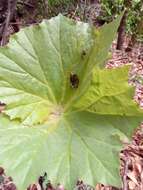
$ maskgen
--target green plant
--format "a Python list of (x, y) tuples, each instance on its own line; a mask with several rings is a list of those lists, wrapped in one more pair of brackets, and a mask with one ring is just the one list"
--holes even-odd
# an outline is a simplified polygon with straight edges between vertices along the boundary
[(126, 32), (130, 34), (136, 36), (134, 37), (138, 39), (142, 39), (142, 32), (140, 32), (140, 27), (143, 16), (143, 4), (142, 0), (130, 0), (132, 1), (124, 0), (114, 0), (116, 1), (108, 0), (101, 0), (102, 13), (101, 14), (100, 18), (105, 21), (108, 22), (112, 21), (114, 17), (115, 17), (120, 14), (123, 10), (125, 8), (127, 9), (128, 13), (128, 15), (126, 21)]
[(127, 141), (135, 128), (142, 119), (143, 113), (132, 99), (134, 89), (128, 85), (128, 72), (129, 66), (110, 70), (103, 68), (112, 41), (115, 36), (118, 26), (120, 18), (109, 24), (97, 29), (81, 22), (76, 22), (60, 15), (47, 21), (43, 21), (41, 24), (23, 29), (14, 35), (7, 46), (0, 49), (0, 100), (6, 104), (6, 109), (0, 117), (0, 165), (4, 167), (8, 174), (13, 177), (19, 190), (24, 190), (31, 183), (35, 181), (40, 174), (47, 172), (47, 177), (54, 184), (61, 183), (69, 190), (73, 188), (78, 179), (82, 179), (88, 184), (94, 185), (99, 182), (116, 186), (121, 186), (121, 180), (119, 176), (119, 153), (122, 148), (122, 141)]
[(143, 4), (141, 0), (136, 0), (136, 1), (134, 0), (131, 5), (129, 9), (128, 18), (126, 24), (126, 28), (127, 32), (131, 34), (136, 36), (136, 37), (142, 38), (141, 36), (139, 37), (140, 33), (140, 28), (141, 22), (143, 18)]
[(67, 4), (75, 1), (73, 0), (47, 0), (50, 6), (58, 5), (62, 3), (63, 4)]
[(101, 9), (102, 9), (101, 13), (100, 18), (106, 22), (110, 22), (111, 21), (123, 11), (124, 7), (124, 0), (102, 0), (100, 1), (101, 5)]

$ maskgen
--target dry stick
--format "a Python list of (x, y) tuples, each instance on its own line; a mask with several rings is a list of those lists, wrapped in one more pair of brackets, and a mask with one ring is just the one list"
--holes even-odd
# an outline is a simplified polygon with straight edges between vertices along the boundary
[(127, 176), (129, 163), (128, 156), (125, 161), (124, 173), (123, 178), (123, 190), (128, 190)]
[(2, 39), (0, 45), (2, 46), (6, 44), (7, 40), (7, 33), (9, 24), (14, 12), (17, 2), (17, 0), (8, 0), (8, 4), (7, 15), (3, 28), (2, 35)]
[(44, 13), (45, 18), (48, 18), (48, 6), (49, 8), (48, 1), (47, 0), (43, 0)]
[(3, 27), (2, 35), (1, 46), (5, 45), (6, 43), (6, 37), (7, 35), (6, 34), (8, 29), (9, 21), (10, 23), (11, 11), (11, 5), (10, 0), (8, 0), (8, 6), (7, 15), (4, 26)]
[(35, 8), (34, 7), (31, 3), (19, 1), (16, 3), (27, 6), (31, 8)]
[(73, 17), (74, 18), (75, 17), (79, 7), (78, 3), (74, 12)]

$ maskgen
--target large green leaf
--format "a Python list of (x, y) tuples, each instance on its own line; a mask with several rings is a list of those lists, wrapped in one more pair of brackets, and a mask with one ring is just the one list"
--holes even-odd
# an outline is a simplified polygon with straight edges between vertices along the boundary
[[(134, 127), (138, 125), (140, 118), (136, 117), (106, 116), (102, 116), (95, 114), (91, 114), (87, 112), (81, 112), (72, 114), (58, 118), (58, 120), (46, 124), (42, 126), (30, 128), (23, 126), (23, 127), (11, 122), (12, 126), (0, 128), (0, 164), (4, 166), (9, 175), (13, 176), (19, 190), (23, 190), (31, 183), (38, 178), (38, 176), (46, 171), (51, 182), (55, 184), (59, 183), (63, 184), (68, 189), (73, 189), (77, 179), (82, 179), (87, 183), (94, 186), (98, 182), (106, 184), (111, 184), (115, 186), (120, 186), (119, 165), (119, 152), (121, 149), (121, 141), (127, 141), (129, 134), (133, 131)], [(10, 121), (5, 121), (5, 124)]]
[[(7, 47), (0, 49), (0, 100), (7, 104), (7, 108), (5, 113), (9, 115), (11, 119), (20, 118), (24, 123), (29, 125), (39, 123), (47, 119), (49, 112), (52, 112), (58, 105), (63, 104), (71, 103), (83, 93), (89, 84), (89, 80), (93, 65), (99, 65), (99, 51), (101, 56), (105, 61), (108, 50), (107, 45), (109, 48), (117, 27), (118, 19), (115, 22), (105, 26), (101, 29), (99, 31), (87, 24), (79, 22), (77, 23), (60, 15), (59, 16), (48, 21), (44, 21), (40, 25), (23, 29), (23, 30), (12, 37)], [(79, 79), (79, 88), (75, 89), (71, 88), (70, 81), (70, 73), (76, 74)], [(104, 32), (109, 30), (112, 36), (106, 40)], [(114, 23), (115, 29), (111, 32), (111, 28)], [(107, 48), (102, 48), (103, 45)]]
[[(60, 183), (64, 185), (66, 189), (71, 190), (78, 179), (82, 179), (87, 183), (94, 185), (98, 182), (120, 186), (121, 182), (119, 175), (119, 151), (121, 150), (123, 141), (128, 141), (133, 131), (142, 119), (143, 112), (140, 110), (132, 99), (133, 95), (133, 88), (128, 85), (127, 80), (128, 67), (111, 70), (104, 69), (100, 69), (106, 59), (107, 53), (118, 26), (119, 18), (112, 23), (104, 26), (98, 30), (84, 23), (79, 22), (77, 23), (60, 15), (48, 21), (44, 21), (39, 25), (23, 29), (12, 37), (9, 44), (5, 47), (0, 49), (0, 101), (6, 103), (6, 109), (0, 119), (0, 165), (4, 167), (9, 175), (13, 176), (19, 190), (24, 190), (31, 183), (35, 181), (40, 174), (47, 172), (49, 180), (55, 184)], [(105, 38), (108, 34), (108, 39)]]

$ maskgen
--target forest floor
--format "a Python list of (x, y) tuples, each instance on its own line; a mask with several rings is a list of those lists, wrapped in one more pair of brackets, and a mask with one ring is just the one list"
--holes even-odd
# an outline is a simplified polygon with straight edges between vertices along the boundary
[[(120, 189), (113, 187), (109, 186), (105, 186), (101, 184), (98, 184), (95, 189), (98, 190), (143, 190), (143, 125), (141, 125), (135, 132), (133, 136), (131, 144), (126, 144), (123, 150), (120, 155), (121, 161), (121, 174), (123, 181), (124, 188)], [(135, 86), (135, 94), (134, 99), (143, 109), (143, 43), (136, 43), (133, 47), (131, 51), (125, 51), (128, 43), (128, 37), (126, 37), (124, 41), (125, 41), (124, 48), (121, 50), (116, 50), (116, 42), (113, 43), (111, 50), (112, 54), (112, 58), (107, 61), (106, 68), (110, 68), (123, 66), (125, 64), (130, 64), (131, 66), (129, 77), (129, 83)], [(32, 0), (30, 2), (26, 0), (27, 4), (24, 5), (25, 9), (20, 5), (18, 7), (16, 16), (9, 24), (7, 32), (7, 36), (13, 33), (18, 31), (21, 27), (29, 25), (35, 23), (39, 22), (41, 19), (40, 14), (36, 12), (34, 1)], [(16, 188), (12, 181), (12, 178), (5, 175), (3, 170), (4, 169), (0, 168), (0, 190), (16, 190)], [(92, 14), (95, 12), (98, 14), (99, 6), (94, 6), (91, 10), (87, 10), (87, 15), (82, 15), (88, 18), (97, 16)], [(68, 15), (73, 18), (81, 19), (74, 15), (77, 14), (79, 7), (77, 7), (75, 12), (75, 7), (71, 7), (66, 15)], [(75, 189), (80, 190), (87, 190), (87, 187), (83, 184), (81, 184)], [(41, 190), (38, 184), (37, 188), (33, 186), (27, 190)], [(0, 105), (0, 111), (4, 109), (4, 106)], [(55, 11), (60, 12), (60, 8), (59, 8)], [(29, 15), (29, 11), (33, 13), (32, 15)], [(53, 190), (50, 186), (48, 190)], [(47, 14), (45, 12), (41, 14)], [(54, 12), (55, 10), (51, 10)], [(53, 14), (51, 11), (51, 15)], [(40, 9), (43, 10), (43, 8)], [(63, 189), (58, 189), (61, 190)]]

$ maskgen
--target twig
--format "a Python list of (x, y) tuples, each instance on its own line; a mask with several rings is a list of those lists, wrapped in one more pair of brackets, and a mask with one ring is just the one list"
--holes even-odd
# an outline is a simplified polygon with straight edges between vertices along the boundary
[(47, 17), (48, 19), (48, 6), (49, 8), (48, 1), (47, 0), (43, 0), (44, 15), (46, 19)]
[(34, 7), (31, 3), (26, 2), (22, 1), (24, 2), (21, 1), (19, 1), (16, 3), (27, 6), (31, 8), (35, 8)]
[(74, 12), (73, 17), (74, 18), (75, 17), (79, 7), (78, 3)]
[(35, 22), (31, 24), (32, 23), (25, 23), (27, 24), (20, 22), (10, 22), (10, 23), (13, 27), (14, 25), (27, 26), (36, 25), (40, 24), (40, 20), (39, 22)]
[(7, 40), (7, 33), (9, 24), (14, 12), (17, 2), (17, 0), (8, 0), (8, 6), (6, 20), (5, 20), (2, 32), (2, 39), (0, 45), (2, 46), (6, 44)]
[(128, 156), (125, 161), (124, 171), (123, 180), (123, 190), (128, 190), (127, 176), (129, 163)]

